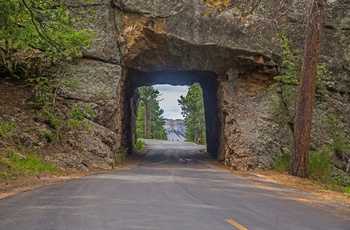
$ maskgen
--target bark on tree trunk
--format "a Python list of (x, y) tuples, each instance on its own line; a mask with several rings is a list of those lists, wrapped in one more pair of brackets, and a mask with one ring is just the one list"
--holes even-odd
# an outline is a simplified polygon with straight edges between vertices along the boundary
[(296, 176), (303, 177), (307, 177), (308, 171), (308, 161), (311, 127), (316, 80), (317, 70), (321, 36), (324, 8), (324, 0), (311, 0), (310, 11), (308, 19), (304, 49), (304, 58), (301, 75), (298, 101), (296, 111), (294, 130), (294, 138), (292, 158), (289, 173)]

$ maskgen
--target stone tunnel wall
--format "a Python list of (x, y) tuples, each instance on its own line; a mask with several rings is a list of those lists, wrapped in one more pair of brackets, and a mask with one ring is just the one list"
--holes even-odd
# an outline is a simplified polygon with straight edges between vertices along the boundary
[[(239, 170), (264, 169), (271, 167), (274, 158), (290, 147), (291, 133), (286, 125), (277, 122), (275, 116), (271, 111), (277, 96), (266, 90), (273, 82), (273, 77), (279, 73), (281, 61), (281, 49), (276, 39), (277, 27), (265, 18), (275, 1), (266, 1), (255, 17), (255, 23), (249, 20), (245, 21), (233, 19), (231, 10), (221, 12), (208, 19), (205, 15), (210, 9), (203, 6), (199, 0), (156, 0), (152, 1), (136, 0), (96, 0), (86, 5), (77, 0), (70, 5), (75, 9), (83, 9), (90, 8), (98, 12), (96, 22), (89, 25), (97, 34), (92, 47), (84, 52), (84, 58), (76, 64), (65, 64), (59, 67), (57, 79), (78, 79), (80, 88), (73, 90), (62, 85), (59, 96), (66, 101), (67, 106), (79, 106), (83, 108), (88, 105), (94, 109), (97, 116), (90, 121), (95, 125), (92, 136), (85, 133), (76, 133), (77, 141), (74, 145), (76, 149), (85, 152), (90, 164), (102, 167), (111, 167), (118, 150), (130, 147), (130, 137), (127, 126), (131, 109), (124, 99), (128, 92), (127, 77), (129, 71), (134, 70), (146, 73), (153, 73), (159, 71), (205, 71), (213, 73), (217, 76), (218, 117), (220, 124), (220, 136), (218, 140), (218, 159)], [(324, 130), (321, 122), (331, 108), (343, 117), (337, 125), (349, 136), (350, 124), (349, 92), (350, 88), (350, 51), (349, 44), (350, 18), (349, 5), (344, 1), (331, 1), (329, 14), (333, 16), (326, 20), (322, 54), (326, 57), (324, 62), (327, 68), (332, 71), (332, 78), (325, 83), (331, 95), (331, 103), (317, 102), (313, 129), (312, 148), (319, 148), (328, 135)], [(299, 5), (286, 17), (284, 28), (287, 35), (292, 38), (296, 45), (302, 49), (305, 13), (305, 6)], [(256, 27), (256, 22), (261, 22), (263, 27)], [(340, 168), (345, 164), (340, 161)]]

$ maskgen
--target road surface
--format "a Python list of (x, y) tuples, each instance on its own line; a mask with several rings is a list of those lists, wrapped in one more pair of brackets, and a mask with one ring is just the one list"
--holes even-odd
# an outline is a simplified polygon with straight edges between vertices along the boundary
[(259, 188), (253, 183), (240, 179), (229, 173), (212, 167), (205, 163), (203, 154), (197, 151), (204, 147), (190, 143), (161, 141), (147, 141), (147, 145), (150, 150), (139, 165), (131, 169), (117, 172), (93, 175), (27, 192), (0, 200), (0, 230), (37, 230), (41, 229), (94, 230), (106, 229), (121, 230), (145, 230), (149, 229), (168, 230), (242, 230), (246, 229), (271, 230), (306, 230), (310, 229), (325, 230), (335, 229), (350, 230), (350, 221), (332, 215), (329, 211), (313, 208), (279, 193)]

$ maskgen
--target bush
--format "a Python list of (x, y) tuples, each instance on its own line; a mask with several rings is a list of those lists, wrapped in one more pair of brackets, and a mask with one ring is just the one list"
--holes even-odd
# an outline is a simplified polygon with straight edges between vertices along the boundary
[(329, 182), (330, 178), (331, 156), (329, 152), (325, 150), (321, 150), (323, 151), (315, 152), (310, 152), (309, 159), (309, 170), (308, 174), (310, 179), (317, 180), (324, 182)]
[(138, 139), (136, 143), (136, 149), (138, 150), (142, 150), (144, 148), (145, 144), (146, 143)]
[(289, 152), (287, 153), (286, 153), (277, 157), (275, 160), (273, 168), (275, 171), (282, 172), (287, 172), (289, 170), (291, 158), (291, 153)]
[(121, 164), (125, 161), (126, 157), (126, 155), (125, 151), (118, 151), (117, 156), (116, 154), (115, 164), (117, 165)]
[(0, 121), (0, 137), (3, 136), (13, 136), (14, 134), (14, 124), (8, 121), (3, 121), (1, 118)]
[(54, 139), (55, 135), (56, 134), (50, 131), (46, 131), (42, 133), (42, 137), (44, 137), (50, 144)]
[(344, 189), (344, 193), (350, 194), (350, 187), (345, 187)]

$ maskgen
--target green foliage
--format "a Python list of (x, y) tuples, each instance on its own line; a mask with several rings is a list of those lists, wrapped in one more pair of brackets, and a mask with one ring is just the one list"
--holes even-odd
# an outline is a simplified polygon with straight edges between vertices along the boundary
[(138, 106), (136, 125), (136, 131), (137, 137), (147, 139), (155, 139), (166, 140), (167, 138), (166, 132), (164, 128), (165, 123), (164, 119), (162, 115), (164, 112), (159, 106), (159, 91), (149, 86), (139, 87), (138, 91), (140, 96), (140, 100)]
[(136, 141), (136, 149), (138, 150), (142, 150), (144, 148), (145, 144), (145, 142), (139, 139)]
[(51, 131), (44, 131), (42, 134), (42, 135), (49, 143), (53, 142), (55, 135), (55, 133)]
[(344, 189), (344, 193), (350, 194), (350, 187), (345, 187)]
[[(92, 128), (87, 121), (86, 122), (85, 116), (82, 109), (77, 107), (72, 107), (71, 112), (72, 115), (69, 121), (69, 125), (74, 128), (76, 128), (81, 125), (82, 126), (90, 133), (92, 133)], [(89, 112), (93, 112), (93, 111), (90, 107), (91, 111)]]
[(79, 83), (80, 83), (79, 79), (73, 79), (65, 81), (64, 82), (63, 84), (70, 89), (74, 91), (75, 90), (81, 89), (80, 88)]
[(63, 126), (64, 125), (64, 121), (58, 117), (55, 113), (51, 113), (49, 110), (45, 110), (45, 114), (47, 119), (48, 124), (56, 130), (60, 130)]
[(118, 152), (115, 159), (115, 164), (118, 165), (123, 164), (126, 159), (126, 152), (124, 151), (120, 151), (122, 150), (118, 151)]
[(286, 37), (282, 31), (278, 31), (278, 36), (281, 46), (283, 50), (282, 54), (283, 58), (282, 64), (283, 74), (274, 77), (275, 83), (270, 86), (269, 89), (275, 91), (279, 96), (279, 100), (274, 111), (278, 117), (279, 122), (288, 124), (293, 132), (293, 128), (296, 104), (302, 64), (302, 58), (299, 50), (294, 48), (291, 41)]
[[(268, 90), (272, 90), (278, 94), (279, 98), (273, 111), (277, 116), (278, 121), (282, 123), (287, 123), (294, 133), (294, 121), (300, 78), (301, 70), (303, 61), (302, 56), (300, 51), (293, 46), (292, 41), (287, 38), (282, 31), (278, 31), (278, 37), (281, 44), (283, 61), (282, 62), (282, 74), (274, 77), (275, 83), (270, 86)], [(316, 96), (320, 98), (327, 99), (327, 90), (322, 86), (321, 82), (328, 79), (327, 71), (324, 65), (318, 63), (317, 76), (316, 78), (317, 82), (317, 88), (319, 93), (316, 92)]]
[(308, 174), (311, 179), (320, 181), (325, 182), (329, 182), (330, 178), (331, 157), (331, 154), (326, 150), (321, 150), (323, 151), (314, 152), (310, 152), (309, 159), (309, 163)]
[(97, 96), (96, 100), (99, 101), (103, 101), (108, 99), (112, 96), (110, 92), (103, 91)]
[(14, 134), (14, 124), (8, 121), (3, 121), (1, 118), (0, 121), (0, 137), (3, 136), (13, 136)]
[(54, 174), (58, 174), (60, 171), (56, 167), (51, 164), (44, 161), (38, 156), (34, 154), (28, 154), (22, 155), (16, 152), (16, 150), (8, 148), (6, 151), (7, 154), (5, 158), (0, 156), (0, 165), (4, 166), (0, 172), (0, 179), (3, 180), (9, 179), (14, 176), (23, 176), (34, 175), (38, 176), (43, 173), (48, 172)]
[(343, 118), (333, 113), (329, 113), (327, 120), (330, 136), (332, 142), (329, 144), (328, 148), (336, 153), (336, 154), (343, 153), (349, 149), (350, 148), (350, 144), (346, 141), (346, 133), (338, 130), (337, 125), (340, 121)]
[(278, 172), (287, 172), (289, 170), (291, 159), (291, 152), (290, 152), (283, 154), (279, 156), (276, 158), (274, 163), (273, 170), (277, 171)]
[(339, 174), (331, 177), (331, 180), (332, 184), (336, 184), (341, 186), (346, 187), (350, 186), (350, 176), (345, 172), (343, 172)]
[[(325, 150), (314, 152), (310, 152), (309, 157), (309, 167), (308, 172), (309, 178), (313, 180), (317, 180), (323, 182), (329, 182), (330, 180), (330, 172), (331, 160), (331, 156), (328, 150), (324, 149)], [(291, 153), (289, 152), (279, 156), (275, 159), (273, 170), (280, 172), (288, 172), (290, 166), (291, 158)]]
[(186, 96), (181, 96), (178, 102), (182, 110), (182, 114), (185, 118), (184, 123), (186, 127), (186, 137), (187, 141), (189, 141), (200, 144), (206, 144), (206, 131), (205, 120), (204, 107), (203, 94), (200, 84), (196, 83), (190, 86), (189, 85), (189, 90)]
[(78, 22), (84, 19), (74, 12), (68, 10), (65, 4), (66, 0), (59, 1), (51, 0), (0, 0), (0, 65), (4, 68), (4, 72), (10, 76), (18, 77), (16, 74), (18, 65), (24, 57), (16, 54), (24, 50), (29, 47), (39, 50), (52, 60), (61, 59), (70, 59), (81, 56), (83, 48), (90, 46), (93, 34), (91, 31), (77, 26)]
[(54, 84), (51, 82), (49, 78), (41, 76), (34, 78), (29, 78), (28, 81), (35, 84), (33, 102), (37, 110), (40, 110), (51, 105), (52, 105), (53, 95), (55, 88)]
[(89, 106), (86, 106), (85, 110), (88, 115), (92, 118), (95, 118), (95, 113), (93, 109)]

